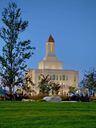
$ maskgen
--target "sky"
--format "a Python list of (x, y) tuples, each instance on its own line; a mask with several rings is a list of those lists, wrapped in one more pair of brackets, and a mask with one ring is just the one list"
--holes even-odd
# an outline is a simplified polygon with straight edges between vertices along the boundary
[[(31, 41), (31, 46), (35, 46), (36, 50), (34, 51), (34, 55), (27, 61), (28, 65), (28, 68), (38, 68), (38, 63), (44, 58), (45, 54), (45, 46), (47, 41), (50, 34), (54, 37), (55, 43), (55, 48), (56, 54), (60, 61), (64, 62), (64, 69), (72, 70), (76, 70), (80, 72), (80, 81), (82, 78), (86, 71), (88, 71), (93, 68), (96, 68), (96, 0), (0, 0), (0, 29), (2, 26), (2, 19), (1, 21), (3, 8), (6, 8), (9, 2), (13, 2), (15, 1), (18, 7), (21, 8), (21, 12), (22, 12), (21, 16), (23, 20), (27, 20), (29, 21), (29, 25), (26, 30), (26, 31), (22, 33), (21, 38), (23, 40), (30, 39)], [(0, 55), (2, 52), (2, 46), (4, 46), (4, 42), (0, 38)]]

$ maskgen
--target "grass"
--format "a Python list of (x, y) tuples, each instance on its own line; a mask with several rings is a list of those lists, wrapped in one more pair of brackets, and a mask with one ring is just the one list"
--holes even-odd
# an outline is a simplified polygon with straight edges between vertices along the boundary
[(96, 103), (89, 102), (87, 103), (66, 103), (68, 102), (62, 103), (56, 103), (38, 102), (24, 102), (4, 101), (6, 102), (2, 101), (0, 103), (0, 128), (96, 128)]

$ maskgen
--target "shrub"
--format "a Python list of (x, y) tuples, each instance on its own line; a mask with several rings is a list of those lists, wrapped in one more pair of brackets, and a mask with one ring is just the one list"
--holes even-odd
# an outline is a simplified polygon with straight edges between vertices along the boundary
[(43, 98), (44, 97), (48, 95), (42, 94), (37, 94), (39, 95), (32, 96), (30, 97), (34, 100), (42, 100)]
[(91, 98), (90, 96), (90, 101), (96, 102), (96, 96), (92, 96)]
[(0, 96), (0, 101), (6, 100), (5, 99), (5, 97), (4, 96)]
[(65, 95), (60, 95), (60, 96), (63, 102), (64, 101), (69, 101), (70, 100), (69, 96)]

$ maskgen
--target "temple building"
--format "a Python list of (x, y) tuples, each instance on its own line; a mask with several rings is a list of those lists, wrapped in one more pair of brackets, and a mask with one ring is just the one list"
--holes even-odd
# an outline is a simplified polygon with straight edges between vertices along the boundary
[(32, 78), (33, 83), (35, 83), (34, 89), (37, 95), (39, 93), (38, 82), (39, 82), (40, 74), (42, 74), (46, 76), (47, 75), (49, 75), (52, 81), (53, 81), (60, 84), (61, 87), (60, 90), (59, 94), (67, 94), (70, 86), (74, 87), (78, 87), (79, 79), (79, 72), (74, 70), (65, 70), (63, 67), (63, 63), (60, 61), (58, 59), (55, 53), (55, 42), (52, 36), (50, 35), (46, 44), (46, 52), (45, 56), (41, 62), (39, 63), (38, 68), (39, 69), (31, 69), (28, 71), (28, 75)]

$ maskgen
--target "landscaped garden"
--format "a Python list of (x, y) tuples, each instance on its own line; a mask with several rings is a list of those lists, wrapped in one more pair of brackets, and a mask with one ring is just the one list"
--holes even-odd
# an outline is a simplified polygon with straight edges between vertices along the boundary
[(1, 101), (0, 104), (0, 128), (96, 128), (96, 103), (94, 102), (64, 102), (58, 103), (40, 102), (32, 102), (8, 101)]

